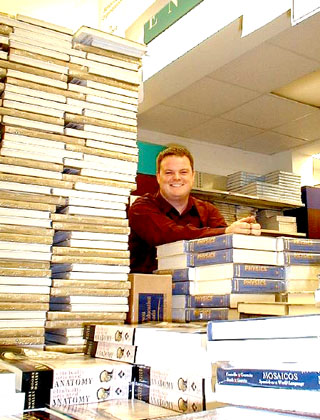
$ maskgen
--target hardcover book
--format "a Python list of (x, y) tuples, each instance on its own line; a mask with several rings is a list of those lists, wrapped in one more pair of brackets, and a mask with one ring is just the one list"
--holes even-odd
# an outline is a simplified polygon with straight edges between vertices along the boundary
[(142, 323), (152, 321), (171, 321), (171, 308), (172, 286), (171, 275), (165, 275), (162, 276), (150, 274), (129, 274), (129, 281), (131, 282), (131, 286), (129, 298), (129, 311), (127, 321), (129, 323)]

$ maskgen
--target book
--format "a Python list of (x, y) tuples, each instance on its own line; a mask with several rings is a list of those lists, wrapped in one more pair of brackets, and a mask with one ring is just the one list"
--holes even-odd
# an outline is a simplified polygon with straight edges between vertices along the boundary
[(71, 296), (57, 297), (52, 296), (50, 300), (51, 303), (78, 304), (128, 304), (128, 297), (116, 296), (79, 296), (75, 296), (69, 295)]
[[(200, 281), (204, 280), (206, 281), (211, 278), (214, 279), (220, 279), (237, 277), (246, 278), (257, 278), (280, 279), (285, 279), (285, 269), (283, 266), (279, 266), (260, 264), (255, 264), (227, 263), (225, 264), (209, 264), (205, 266), (197, 267), (191, 267), (179, 269), (158, 270), (154, 273), (161, 274), (172, 274), (172, 281), (184, 281), (189, 280)], [(286, 267), (286, 271), (289, 274), (290, 267)]]
[(98, 325), (93, 324), (89, 325), (84, 325), (83, 336), (86, 340), (106, 342), (116, 342), (125, 344), (129, 344), (133, 345), (134, 341), (135, 327), (128, 325), (124, 325), (96, 324)]
[(320, 265), (320, 253), (304, 252), (298, 252), (284, 251), (278, 253), (279, 257), (279, 264), (282, 265), (313, 265), (317, 264)]
[(289, 315), (289, 305), (283, 302), (265, 303), (248, 303), (240, 302), (238, 305), (238, 309), (239, 313), (262, 315), (266, 316), (269, 315), (273, 315), (282, 316)]
[(238, 234), (225, 234), (197, 239), (186, 241), (188, 240), (174, 242), (169, 244), (161, 245), (157, 247), (157, 256), (161, 257), (179, 254), (186, 252), (205, 252), (232, 248), (236, 248), (256, 250), (277, 251), (277, 243), (276, 238), (261, 236), (257, 236)]
[(229, 307), (230, 301), (230, 297), (228, 294), (222, 295), (207, 295), (199, 295), (195, 296), (189, 295), (172, 295), (172, 308), (225, 308)]
[(172, 320), (175, 322), (182, 322), (205, 321), (218, 320), (235, 319), (239, 319), (239, 312), (236, 310), (232, 310), (228, 308), (172, 308)]
[[(111, 304), (109, 303), (105, 304), (91, 303), (93, 304), (87, 303), (76, 303), (72, 304), (66, 303), (50, 303), (50, 311), (79, 312), (128, 312), (129, 306), (125, 304)], [(1, 318), (1, 311), (0, 316)]]
[(152, 321), (171, 321), (171, 308), (172, 286), (171, 275), (165, 275), (161, 276), (150, 274), (129, 274), (128, 279), (131, 283), (131, 286), (129, 298), (129, 310), (127, 320), (128, 323), (142, 323)]
[(134, 385), (134, 390), (133, 394), (135, 399), (141, 400), (151, 404), (157, 405), (166, 408), (183, 413), (191, 413), (205, 410), (206, 406), (203, 397), (199, 397), (192, 395), (187, 395), (181, 392), (175, 392), (151, 385), (148, 385), (136, 382)]
[(158, 258), (158, 270), (167, 269), (183, 268), (213, 264), (232, 263), (230, 262), (237, 263), (259, 264), (270, 265), (284, 265), (278, 263), (277, 252), (257, 250), (235, 249), (231, 248), (229, 249), (198, 253), (191, 253), (179, 254), (171, 256)]
[(313, 315), (289, 316), (250, 318), (237, 320), (221, 321), (210, 321), (207, 326), (208, 340), (225, 340), (259, 338), (276, 338), (307, 337), (320, 336), (319, 331), (318, 323), (320, 319), (320, 315), (315, 314)]
[(313, 264), (308, 265), (304, 264), (298, 265), (288, 265), (284, 267), (285, 279), (288, 280), (317, 280), (317, 278), (319, 271), (319, 265)]
[(307, 252), (316, 253), (320, 252), (320, 240), (314, 239), (289, 238), (285, 237), (280, 237), (278, 238), (277, 239), (277, 247), (278, 251), (286, 251), (303, 253)]
[(86, 344), (85, 353), (86, 354), (94, 357), (131, 363), (131, 364), (135, 363), (136, 351), (136, 345), (109, 342), (95, 341), (87, 340)]
[(195, 296), (205, 294), (211, 294), (216, 295), (244, 293), (246, 294), (269, 293), (278, 293), (287, 291), (287, 284), (285, 280), (263, 279), (258, 278), (256, 279), (249, 279), (234, 278), (228, 279), (203, 281), (199, 282), (195, 281), (181, 281), (172, 283), (172, 295), (191, 295)]

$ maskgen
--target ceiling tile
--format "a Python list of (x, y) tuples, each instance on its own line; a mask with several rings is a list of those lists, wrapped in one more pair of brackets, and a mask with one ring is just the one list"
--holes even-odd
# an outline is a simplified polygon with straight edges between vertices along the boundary
[(224, 81), (256, 91), (263, 93), (272, 91), (315, 70), (319, 67), (319, 62), (305, 57), (271, 44), (265, 43), (250, 51), (210, 74), (213, 79)]
[(162, 103), (165, 105), (173, 106), (190, 111), (197, 112), (213, 116), (216, 116), (222, 113), (230, 110), (259, 96), (260, 93), (241, 87), (206, 77), (204, 77), (179, 93), (173, 96), (164, 102)]
[(320, 138), (320, 109), (316, 112), (306, 116), (290, 122), (289, 123), (276, 128), (273, 131), (287, 135), (307, 141), (312, 141)]
[(253, 152), (267, 154), (269, 155), (283, 151), (305, 144), (306, 143), (302, 140), (297, 139), (277, 133), (266, 131), (266, 132), (237, 143), (233, 145), (233, 147), (242, 149)]
[(143, 113), (138, 115), (138, 123), (139, 129), (151, 130), (181, 136), (183, 132), (204, 122), (211, 118), (209, 116), (198, 113), (187, 111), (172, 107), (162, 105), (158, 105)]
[(320, 61), (320, 49), (319, 36), (320, 18), (320, 14), (318, 13), (300, 23), (282, 32), (268, 41), (270, 43), (294, 52), (302, 56), (310, 58), (314, 60)]
[(240, 141), (256, 135), (257, 134), (262, 132), (262, 130), (257, 128), (248, 126), (241, 124), (217, 118), (214, 118), (194, 128), (191, 128), (183, 133), (184, 137), (192, 138), (221, 145), (230, 146)]
[(296, 119), (317, 111), (317, 108), (306, 105), (270, 94), (259, 97), (229, 112), (222, 114), (221, 118), (264, 129), (269, 129), (277, 127)]

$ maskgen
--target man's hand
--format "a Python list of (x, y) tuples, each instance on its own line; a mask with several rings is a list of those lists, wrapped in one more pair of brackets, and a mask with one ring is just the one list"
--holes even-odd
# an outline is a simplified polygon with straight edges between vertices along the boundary
[(256, 223), (255, 217), (253, 216), (247, 216), (249, 217), (243, 218), (234, 222), (226, 228), (225, 233), (237, 233), (251, 235), (255, 235), (257, 236), (261, 235), (261, 228), (260, 224)]

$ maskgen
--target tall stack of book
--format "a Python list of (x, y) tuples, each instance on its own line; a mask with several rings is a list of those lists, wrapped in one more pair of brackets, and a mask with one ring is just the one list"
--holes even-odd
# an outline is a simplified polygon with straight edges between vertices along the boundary
[(2, 128), (0, 156), (0, 230), (1, 234), (0, 269), (1, 344), (40, 345), (44, 343), (44, 328), (49, 299), (51, 280), (50, 264), (52, 251), (53, 233), (51, 215), (56, 211), (56, 207), (65, 203), (64, 198), (52, 195), (52, 187), (65, 187), (63, 176), (63, 160), (69, 153), (66, 149), (67, 139), (63, 136), (67, 81), (69, 54), (72, 44), (72, 36), (70, 30), (19, 15), (16, 18), (0, 15), (0, 27), (2, 52), (0, 62), (2, 85), (2, 105), (0, 109)]
[[(3, 129), (0, 156), (1, 221), (0, 269), (4, 295), (0, 297), (6, 305), (1, 309), (15, 309), (15, 317), (20, 316), (22, 292), (28, 305), (22, 309), (38, 311), (27, 314), (28, 318), (48, 309), (50, 284), (50, 310), (47, 314), (48, 342), (68, 343), (66, 328), (81, 328), (84, 321), (108, 320), (112, 322), (123, 322), (128, 311), (128, 298), (130, 283), (126, 280), (129, 269), (128, 237), (129, 229), (126, 217), (126, 207), (131, 190), (135, 188), (138, 150), (136, 146), (138, 91), (141, 80), (141, 59), (145, 52), (143, 45), (98, 31), (83, 27), (73, 36), (71, 30), (18, 14), (16, 18), (0, 15), (1, 41), (0, 75), (3, 100), (0, 112)], [(44, 311), (41, 315), (42, 330), (32, 331), (37, 335), (31, 344), (44, 343)], [(72, 342), (83, 345), (81, 330), (79, 336), (74, 329)], [(18, 297), (13, 295), (15, 285), (19, 285)], [(15, 306), (8, 307), (7, 302), (14, 300)], [(50, 276), (50, 260), (53, 274), (52, 284)], [(100, 307), (93, 307), (92, 303), (100, 303)], [(10, 288), (10, 298), (6, 290), (9, 284)], [(0, 316), (8, 316), (2, 310)]]
[[(85, 327), (85, 336), (87, 340), (86, 352), (94, 357), (124, 361), (133, 365), (134, 374), (133, 397), (146, 402), (181, 412), (191, 412), (200, 411), (215, 406), (212, 390), (212, 383), (214, 379), (212, 375), (211, 364), (206, 351), (207, 338), (206, 327), (198, 325), (174, 324), (165, 322), (136, 325), (137, 326), (91, 325)], [(190, 358), (194, 361), (191, 365)]]
[[(319, 327), (320, 315), (305, 315), (301, 316), (292, 316), (242, 319), (237, 321), (214, 321), (208, 323), (208, 340), (207, 349), (213, 363), (216, 374), (215, 395), (218, 401), (235, 405), (284, 411), (296, 414), (300, 413), (318, 416), (320, 412), (318, 400), (319, 382)], [(308, 352), (306, 359), (306, 348)]]
[(283, 234), (297, 234), (297, 226), (296, 217), (290, 216), (285, 216), (281, 210), (272, 210), (262, 210), (258, 211), (257, 216), (257, 221), (261, 226), (262, 229), (273, 230), (277, 231)]
[(238, 305), (242, 302), (265, 302), (274, 303), (276, 299), (276, 293), (286, 292), (286, 285), (283, 266), (278, 264), (277, 239), (272, 237), (235, 234), (227, 234), (218, 236), (186, 241), (180, 241), (157, 247), (158, 267), (157, 273), (171, 273), (173, 282), (172, 311), (172, 319), (179, 322), (198, 321), (206, 321), (214, 319), (225, 319), (239, 317)]
[[(64, 179), (74, 184), (72, 190), (53, 189), (53, 194), (66, 197), (66, 206), (59, 209), (53, 220), (55, 231), (52, 264), (53, 280), (47, 326), (47, 342), (64, 343), (71, 342), (68, 337), (68, 327), (79, 328), (84, 321), (90, 322), (103, 321), (123, 323), (129, 310), (128, 299), (130, 284), (128, 280), (129, 264), (128, 238), (129, 230), (126, 209), (131, 190), (135, 189), (135, 179), (137, 168), (137, 146), (136, 148), (138, 91), (141, 80), (141, 58), (146, 50), (142, 45), (82, 26), (73, 37), (73, 50), (82, 53), (83, 57), (71, 56), (70, 61), (68, 90), (79, 93), (83, 96), (82, 100), (67, 98), (67, 104), (80, 109), (80, 115), (72, 111), (65, 114), (65, 135), (86, 140), (84, 145), (72, 147), (72, 151), (83, 154), (81, 159), (64, 159)], [(73, 343), (83, 344), (82, 334), (79, 330), (78, 342), (74, 336)], [(51, 331), (57, 327), (63, 330)]]

